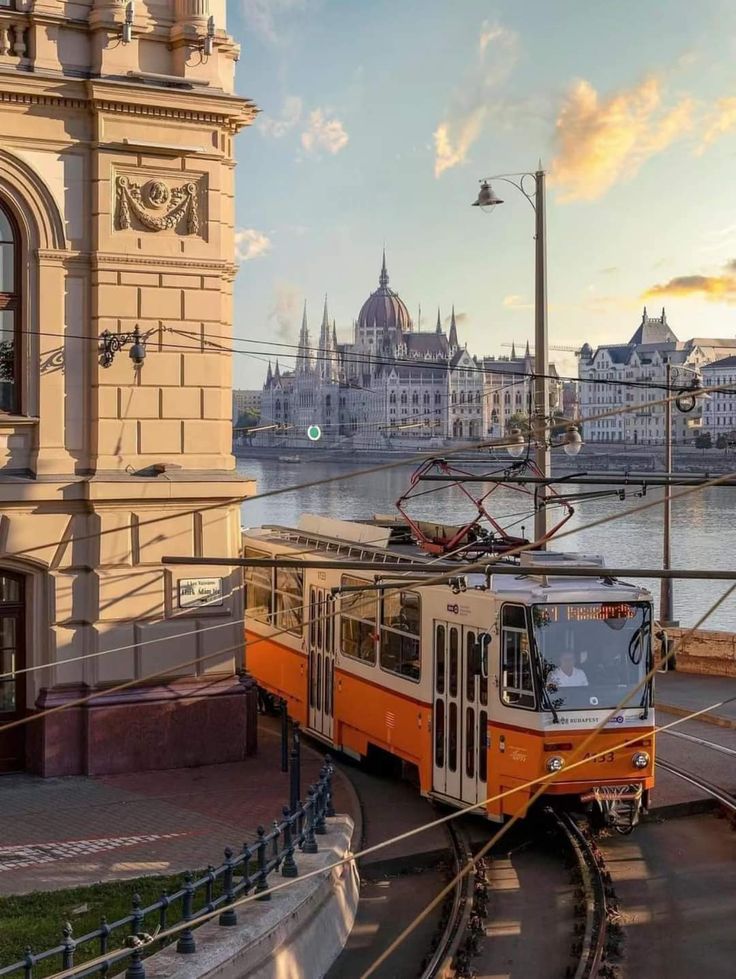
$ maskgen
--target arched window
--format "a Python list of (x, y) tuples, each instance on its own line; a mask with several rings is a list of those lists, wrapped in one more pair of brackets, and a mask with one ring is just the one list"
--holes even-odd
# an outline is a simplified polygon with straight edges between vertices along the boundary
[(429, 405), (430, 401), (430, 396), (428, 392), (425, 392), (423, 396), (423, 402), (425, 405)]
[(419, 399), (418, 392), (414, 392), (412, 395), (412, 404), (416, 405), (417, 404), (419, 403)]
[(389, 398), (389, 403), (395, 406), (396, 402), (396, 396), (395, 392), (391, 392)]
[(19, 387), (19, 349), (18, 336), (20, 324), (19, 295), (19, 258), (18, 235), (13, 221), (0, 203), (0, 412), (16, 413), (20, 410)]

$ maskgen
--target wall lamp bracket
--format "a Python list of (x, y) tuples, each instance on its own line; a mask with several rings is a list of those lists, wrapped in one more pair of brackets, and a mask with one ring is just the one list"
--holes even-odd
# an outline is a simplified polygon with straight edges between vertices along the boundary
[(107, 368), (112, 365), (116, 353), (129, 344), (131, 344), (129, 356), (136, 368), (140, 368), (145, 360), (146, 352), (145, 346), (147, 337), (142, 337), (138, 324), (131, 333), (115, 334), (107, 330), (103, 331), (100, 336), (100, 362), (102, 367)]

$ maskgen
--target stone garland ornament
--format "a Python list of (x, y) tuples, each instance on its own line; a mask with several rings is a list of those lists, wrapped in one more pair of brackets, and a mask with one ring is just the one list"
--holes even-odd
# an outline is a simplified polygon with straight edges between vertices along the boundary
[(172, 230), (186, 217), (186, 234), (198, 234), (200, 225), (197, 187), (194, 182), (189, 182), (178, 188), (170, 189), (162, 180), (150, 180), (143, 186), (126, 176), (118, 176), (116, 183), (117, 209), (117, 224), (120, 231), (132, 228), (132, 217), (136, 218), (143, 226), (153, 231)]

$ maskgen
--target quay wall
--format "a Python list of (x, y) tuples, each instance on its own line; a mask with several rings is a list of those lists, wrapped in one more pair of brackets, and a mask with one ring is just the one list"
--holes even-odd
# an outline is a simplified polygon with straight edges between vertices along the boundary
[(689, 630), (680, 628), (667, 628), (667, 635), (676, 645), (675, 656), (677, 672), (691, 674), (736, 677), (736, 634), (709, 630), (696, 630), (689, 636)]

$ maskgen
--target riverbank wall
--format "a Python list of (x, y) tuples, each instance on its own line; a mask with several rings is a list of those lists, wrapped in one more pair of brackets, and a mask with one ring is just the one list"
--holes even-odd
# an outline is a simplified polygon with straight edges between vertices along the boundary
[(736, 635), (732, 633), (707, 630), (696, 630), (691, 633), (687, 629), (667, 628), (667, 637), (675, 643), (676, 672), (681, 673), (728, 677), (736, 678)]

